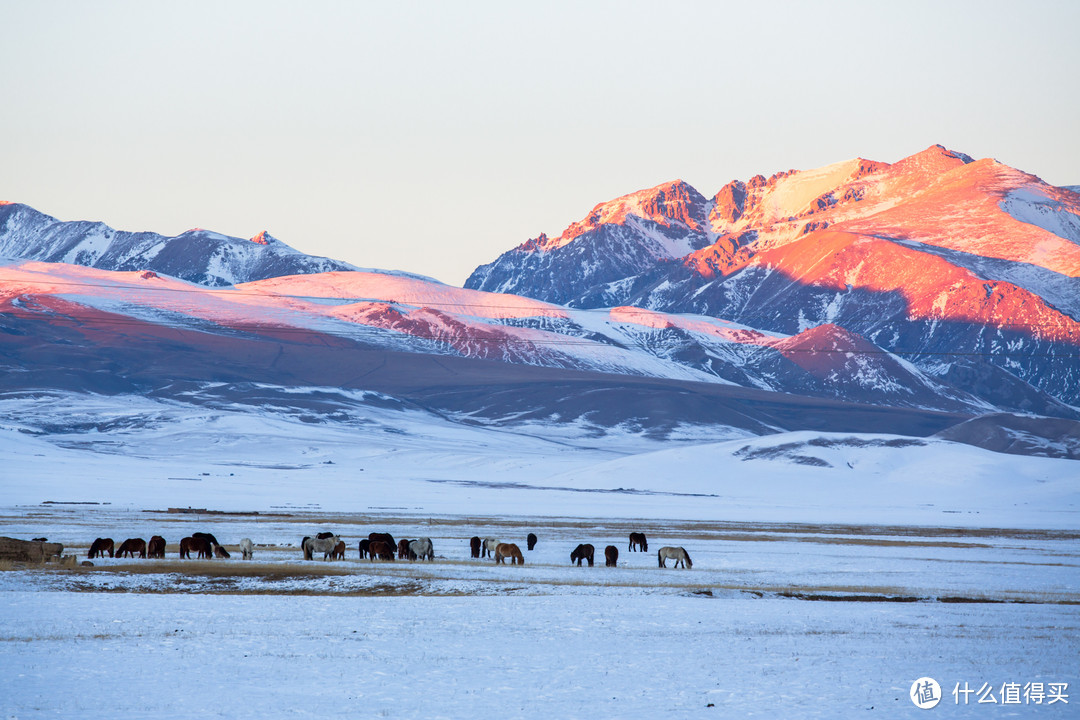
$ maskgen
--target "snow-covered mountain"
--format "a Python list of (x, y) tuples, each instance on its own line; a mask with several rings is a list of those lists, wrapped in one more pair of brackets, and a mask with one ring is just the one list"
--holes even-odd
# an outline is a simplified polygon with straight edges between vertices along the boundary
[(169, 238), (152, 232), (120, 232), (100, 222), (63, 222), (22, 204), (0, 201), (0, 258), (5, 258), (77, 264), (108, 270), (126, 271), (149, 270), (204, 285), (221, 286), (285, 275), (357, 269), (349, 264), (335, 260), (307, 255), (292, 248), (264, 231), (249, 239), (236, 238), (197, 228)]
[(585, 220), (572, 224), (556, 241), (540, 235), (474, 271), (465, 287), (513, 293), (583, 308), (629, 305), (669, 313), (693, 313), (743, 324), (767, 332), (795, 334), (829, 324), (910, 362), (931, 376), (957, 385), (993, 404), (1011, 404), (1034, 391), (1076, 405), (1080, 396), (1080, 195), (992, 160), (975, 160), (963, 154), (936, 146), (893, 164), (856, 159), (809, 171), (789, 171), (730, 183), (708, 200), (680, 180), (596, 206)]
[(0, 204), (0, 292), (0, 394), (32, 397), (39, 392), (139, 395), (169, 402), (280, 411), (316, 422), (363, 423), (364, 406), (411, 408), (457, 422), (597, 434), (631, 432), (654, 438), (755, 435), (795, 430), (880, 432), (924, 436), (962, 426), (956, 437), (997, 449), (1075, 456), (1080, 424), (1080, 300), (1080, 196), (1004, 166), (935, 147), (892, 165), (861, 160), (729, 184), (709, 200), (679, 181), (604, 203), (557, 238), (538, 237), (476, 271), (465, 289), (400, 272), (363, 271), (294, 250), (263, 234), (250, 241), (197, 230), (174, 237), (118, 232), (97, 223), (62, 223), (23, 205)]

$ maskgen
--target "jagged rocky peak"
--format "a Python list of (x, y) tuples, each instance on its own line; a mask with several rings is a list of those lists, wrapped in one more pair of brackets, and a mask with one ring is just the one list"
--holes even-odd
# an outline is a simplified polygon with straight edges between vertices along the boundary
[(747, 193), (746, 184), (739, 180), (733, 180), (723, 187), (714, 197), (714, 205), (710, 214), (710, 222), (718, 222), (733, 223), (743, 215)]

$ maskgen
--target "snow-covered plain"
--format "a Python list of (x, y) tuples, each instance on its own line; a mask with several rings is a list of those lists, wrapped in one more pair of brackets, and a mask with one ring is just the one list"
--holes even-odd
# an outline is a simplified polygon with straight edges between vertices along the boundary
[[(0, 583), (0, 716), (11, 718), (278, 717), (567, 718), (916, 716), (908, 691), (915, 678), (933, 676), (946, 693), (937, 712), (961, 718), (1006, 714), (1071, 717), (1077, 702), (992, 708), (954, 703), (953, 686), (1036, 682), (1079, 684), (1080, 500), (1075, 462), (998, 454), (942, 441), (870, 435), (687, 436), (685, 442), (657, 442), (626, 431), (596, 435), (584, 427), (480, 428), (417, 411), (370, 407), (362, 421), (315, 422), (267, 407), (262, 413), (157, 400), (44, 394), (0, 400), (1, 536), (50, 538), (83, 560), (92, 539), (162, 536), (170, 543), (165, 561), (103, 559), (92, 568), (4, 568)], [(372, 530), (433, 538), (437, 559), (429, 563), (360, 561), (355, 544)], [(177, 540), (197, 530), (213, 532), (230, 550), (244, 536), (257, 543), (255, 560), (180, 561)], [(530, 530), (541, 537), (522, 568), (469, 558), (468, 537), (493, 536), (522, 545)], [(297, 546), (301, 536), (331, 529), (349, 542), (345, 562), (303, 562)], [(661, 545), (684, 546), (694, 559), (691, 570), (660, 570), (654, 552)], [(579, 541), (597, 546), (597, 567), (570, 567), (568, 554)], [(651, 553), (628, 553), (627, 533), (646, 531)], [(620, 549), (619, 568), (603, 568), (602, 548), (611, 543)], [(170, 507), (204, 508), (229, 514), (164, 513)]]

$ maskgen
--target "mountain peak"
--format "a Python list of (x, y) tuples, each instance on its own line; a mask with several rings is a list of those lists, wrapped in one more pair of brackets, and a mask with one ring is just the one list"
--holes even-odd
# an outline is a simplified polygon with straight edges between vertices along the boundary
[(263, 230), (250, 239), (251, 242), (262, 245), (268, 245), (277, 240), (265, 230)]

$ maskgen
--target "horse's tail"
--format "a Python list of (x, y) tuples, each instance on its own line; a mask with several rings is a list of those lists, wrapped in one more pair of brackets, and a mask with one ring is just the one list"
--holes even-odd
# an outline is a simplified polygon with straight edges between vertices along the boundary
[(658, 550), (657, 554), (658, 558), (658, 566), (662, 568), (664, 565), (663, 561), (662, 552), (661, 550)]

